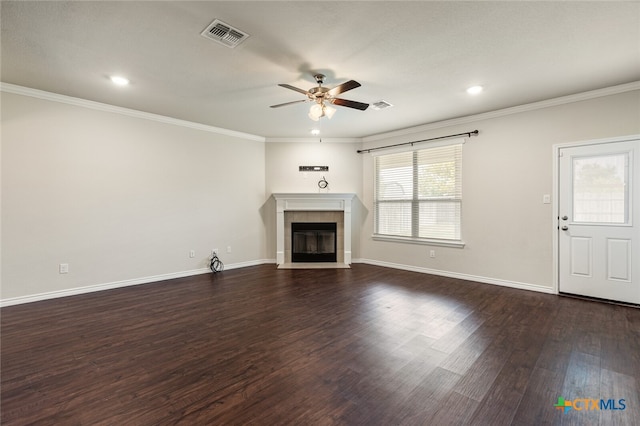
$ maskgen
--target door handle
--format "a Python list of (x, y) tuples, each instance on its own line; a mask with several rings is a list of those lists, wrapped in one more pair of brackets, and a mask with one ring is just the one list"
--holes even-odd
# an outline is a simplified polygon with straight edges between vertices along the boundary
[(564, 215), (563, 217), (562, 215), (562, 220), (566, 220), (564, 221), (568, 220), (568, 216)]
[(561, 228), (564, 232), (565, 231), (569, 229), (568, 226), (564, 225), (566, 226), (562, 226)]

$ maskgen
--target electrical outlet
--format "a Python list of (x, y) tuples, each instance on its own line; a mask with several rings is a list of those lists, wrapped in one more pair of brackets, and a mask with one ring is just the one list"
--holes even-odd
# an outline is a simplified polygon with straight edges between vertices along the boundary
[(430, 250), (429, 256), (430, 258), (434, 258), (436, 257), (435, 250)]
[(65, 263), (61, 263), (60, 265), (59, 263), (59, 273), (62, 274), (67, 274), (69, 271), (69, 264)]
[(195, 250), (191, 249), (193, 250), (190, 250), (189, 255), (190, 258), (194, 258), (195, 256)]
[(231, 253), (232, 251), (231, 246), (227, 246), (227, 253)]

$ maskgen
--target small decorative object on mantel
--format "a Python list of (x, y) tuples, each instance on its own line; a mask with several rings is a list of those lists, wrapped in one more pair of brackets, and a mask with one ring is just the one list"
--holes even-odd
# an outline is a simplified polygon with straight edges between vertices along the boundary
[(328, 192), (329, 190), (329, 185), (328, 180), (327, 182), (324, 176), (323, 176), (321, 180), (318, 183), (319, 191), (322, 192)]

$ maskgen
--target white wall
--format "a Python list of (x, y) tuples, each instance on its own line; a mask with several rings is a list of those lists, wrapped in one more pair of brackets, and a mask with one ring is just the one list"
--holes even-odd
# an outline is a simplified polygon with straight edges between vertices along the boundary
[[(352, 209), (352, 257), (357, 258), (360, 254), (360, 230), (363, 225), (363, 206), (361, 201), (362, 187), (362, 157), (356, 151), (361, 148), (361, 142), (339, 142), (335, 143), (314, 141), (294, 142), (280, 142), (275, 141), (266, 143), (266, 191), (267, 195), (274, 193), (317, 193), (321, 191), (316, 183), (324, 176), (329, 183), (329, 192), (334, 193), (355, 193), (357, 197), (353, 200)], [(275, 258), (276, 245), (275, 232), (275, 203), (271, 199), (265, 207), (265, 225), (267, 229), (268, 258)], [(329, 166), (329, 172), (299, 172), (299, 166)]]
[[(2, 93), (2, 301), (68, 292), (78, 287), (105, 286), (205, 271), (212, 248), (219, 248), (222, 261), (228, 266), (258, 263), (266, 257), (266, 239), (260, 211), (265, 201), (265, 143), (9, 93)], [(59, 263), (69, 263), (69, 274), (58, 274)], [(188, 258), (191, 249), (196, 251), (196, 258)]]
[[(348, 143), (344, 142), (336, 143), (303, 141), (299, 143), (283, 142), (267, 142), (266, 147), (266, 189), (268, 193), (288, 192), (295, 193), (319, 193), (318, 181), (324, 176), (329, 183), (329, 190), (333, 193), (359, 193), (362, 189), (362, 171), (361, 154), (356, 153), (361, 146), (361, 142)], [(299, 166), (329, 166), (329, 172), (299, 172)]]
[[(542, 204), (543, 194), (552, 194), (552, 145), (562, 143), (640, 133), (640, 90), (599, 98), (497, 117), (426, 130), (418, 133), (365, 141), (364, 148), (379, 146), (475, 130), (480, 130), (479, 136), (470, 138), (463, 148), (463, 199), (462, 238), (467, 245), (462, 249), (373, 241), (373, 215), (369, 214), (362, 229), (361, 256), (367, 262), (463, 277), (502, 284), (551, 290), (553, 283), (552, 233), (554, 224), (551, 204)], [(369, 154), (363, 157), (364, 190), (363, 197), (365, 208), (373, 212), (373, 160)], [(430, 250), (436, 250), (436, 257), (432, 259), (428, 256)]]
[[(552, 144), (640, 133), (640, 90), (578, 102), (486, 119), (471, 118), (464, 124), (423, 126), (426, 130), (394, 136), (364, 138), (366, 148), (480, 129), (480, 135), (469, 140), (464, 149), (463, 178), (463, 238), (467, 245), (461, 249), (372, 241), (372, 156), (355, 153), (361, 143), (299, 142), (260, 142), (3, 92), (1, 141), (2, 273), (0, 300), (5, 303), (33, 300), (43, 296), (70, 294), (80, 288), (94, 289), (204, 272), (210, 249), (219, 247), (224, 264), (238, 267), (275, 259), (275, 207), (269, 195), (282, 192), (318, 192), (317, 181), (325, 175), (333, 193), (356, 193), (353, 215), (353, 258), (378, 264), (465, 277), (482, 281), (550, 289), (552, 285), (552, 205), (542, 203), (542, 194), (552, 194)], [(329, 173), (299, 173), (299, 165), (329, 165)], [(69, 274), (58, 274), (59, 263), (69, 263)], [(436, 259), (427, 257), (430, 249), (436, 249)], [(192, 248), (197, 255), (192, 259), (187, 255)]]

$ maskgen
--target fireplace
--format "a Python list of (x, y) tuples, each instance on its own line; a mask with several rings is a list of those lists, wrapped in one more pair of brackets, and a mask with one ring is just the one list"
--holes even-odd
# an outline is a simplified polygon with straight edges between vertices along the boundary
[[(286, 211), (284, 215), (284, 240), (285, 264), (322, 263), (344, 263), (344, 227), (343, 212), (339, 211)], [(335, 260), (325, 260), (327, 253), (323, 253), (324, 256), (315, 255), (297, 256), (295, 260), (293, 254), (295, 241), (293, 233), (294, 229), (294, 223), (298, 233), (297, 240), (298, 248), (305, 249), (296, 251), (319, 251), (313, 248), (313, 244), (320, 245), (320, 251), (324, 252), (333, 251), (332, 244), (334, 240), (336, 244), (336, 255)], [(335, 236), (332, 241), (326, 231), (333, 231), (333, 223), (336, 227)], [(316, 236), (315, 244), (313, 239), (317, 231), (325, 231), (320, 233), (320, 242)], [(327, 247), (322, 246), (331, 246), (331, 250)], [(306, 257), (309, 260), (301, 260)], [(307, 234), (301, 234), (302, 231)]]
[(355, 194), (337, 194), (329, 193), (307, 194), (281, 193), (272, 195), (276, 202), (276, 263), (281, 267), (289, 265), (302, 265), (313, 262), (305, 261), (292, 261), (292, 223), (337, 223), (337, 229), (335, 237), (336, 245), (336, 258), (332, 261), (317, 261), (318, 266), (325, 264), (333, 264), (337, 266), (351, 264), (351, 204)]
[(291, 260), (293, 263), (300, 262), (337, 262), (337, 223), (333, 222), (293, 222), (291, 225)]

